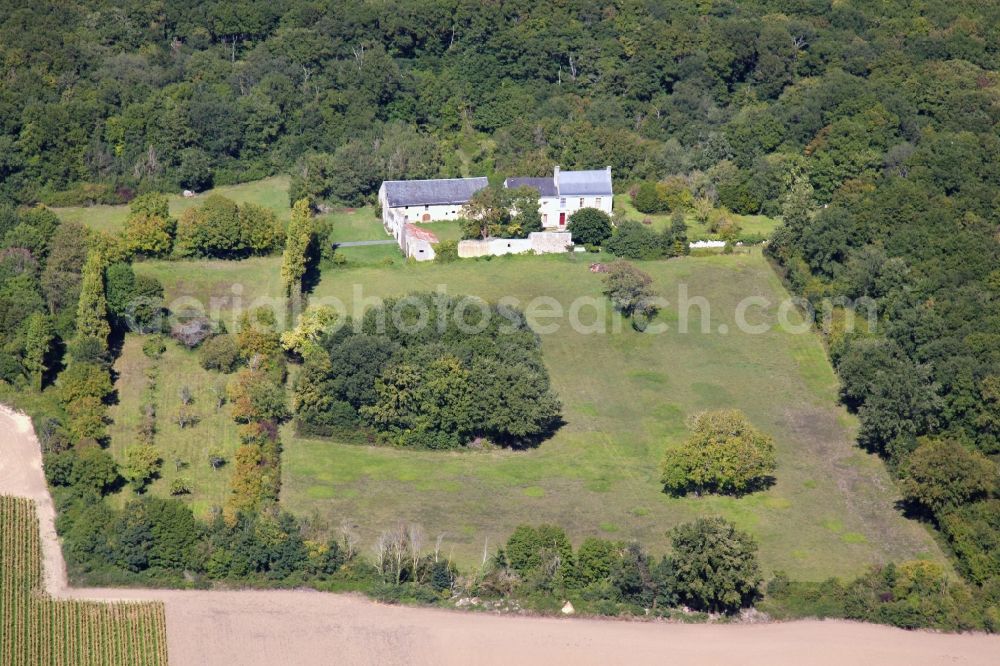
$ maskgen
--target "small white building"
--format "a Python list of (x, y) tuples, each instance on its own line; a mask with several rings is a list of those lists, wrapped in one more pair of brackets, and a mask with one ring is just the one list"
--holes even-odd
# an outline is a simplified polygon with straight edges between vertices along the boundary
[(439, 242), (435, 234), (412, 223), (404, 223), (402, 230), (402, 235), (399, 241), (405, 257), (421, 261), (433, 260), (437, 256), (433, 246)]
[(505, 187), (512, 188), (527, 186), (538, 190), (541, 216), (543, 228), (557, 231), (564, 230), (571, 215), (578, 210), (585, 207), (599, 209), (611, 216), (613, 208), (613, 196), (611, 166), (598, 170), (572, 171), (561, 171), (559, 166), (555, 166), (553, 177), (519, 177), (506, 179), (504, 183)]
[(408, 223), (459, 219), (462, 215), (462, 208), (476, 192), (488, 186), (487, 177), (442, 179), (395, 181), (384, 181), (379, 190), (379, 200), (382, 211), (382, 218), (386, 231), (395, 237), (402, 247), (402, 236)]

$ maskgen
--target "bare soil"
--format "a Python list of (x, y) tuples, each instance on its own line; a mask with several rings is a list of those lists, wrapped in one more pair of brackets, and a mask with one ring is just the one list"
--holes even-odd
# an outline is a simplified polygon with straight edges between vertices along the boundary
[(162, 600), (166, 606), (169, 660), (176, 665), (367, 664), (538, 664), (571, 663), (575, 665), (620, 663), (723, 664), (866, 664), (919, 666), (925, 664), (996, 664), (1000, 649), (1000, 637), (977, 634), (962, 635), (916, 632), (843, 621), (801, 621), (782, 623), (719, 625), (517, 616), (381, 605), (355, 595), (332, 594), (303, 590), (275, 591), (202, 591), (68, 588), (60, 545), (54, 529), (54, 510), (42, 473), (39, 446), (28, 418), (0, 406), (0, 493), (31, 498), (37, 502), (41, 526), (47, 591), (54, 596), (99, 600), (122, 599)]

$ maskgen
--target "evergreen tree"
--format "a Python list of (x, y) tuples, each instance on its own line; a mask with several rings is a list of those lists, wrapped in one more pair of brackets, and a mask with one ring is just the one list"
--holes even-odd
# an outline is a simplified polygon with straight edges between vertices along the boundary
[(54, 338), (53, 327), (48, 317), (41, 313), (36, 312), (31, 315), (27, 321), (24, 359), (23, 363), (29, 375), (31, 385), (34, 390), (41, 391), (44, 375), (48, 368), (46, 364)]
[(106, 350), (110, 327), (108, 320), (107, 302), (104, 291), (104, 271), (103, 260), (98, 252), (90, 252), (83, 269), (80, 297), (77, 310), (77, 338), (91, 337), (101, 342), (102, 347)]

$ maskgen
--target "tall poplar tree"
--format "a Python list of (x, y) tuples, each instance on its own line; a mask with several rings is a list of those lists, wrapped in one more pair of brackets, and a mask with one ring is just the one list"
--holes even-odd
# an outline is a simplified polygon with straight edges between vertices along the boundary
[(107, 348), (110, 326), (108, 320), (107, 303), (104, 288), (104, 263), (100, 253), (93, 251), (88, 254), (83, 268), (81, 288), (77, 311), (77, 334), (78, 338), (89, 337), (99, 340), (104, 348)]
[(288, 227), (281, 269), (281, 275), (287, 294), (297, 299), (301, 296), (302, 288), (302, 281), (307, 269), (310, 250), (315, 234), (314, 220), (307, 199), (303, 198), (297, 201), (292, 208), (291, 217)]

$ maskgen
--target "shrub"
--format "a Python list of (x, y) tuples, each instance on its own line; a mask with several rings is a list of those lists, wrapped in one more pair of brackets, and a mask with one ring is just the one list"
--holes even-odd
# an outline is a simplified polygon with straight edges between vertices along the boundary
[(452, 241), (443, 241), (435, 245), (435, 260), (440, 263), (450, 263), (458, 259), (458, 241), (450, 240)]
[(755, 429), (738, 409), (702, 413), (696, 416), (692, 435), (677, 449), (667, 450), (662, 467), (662, 481), (666, 492), (679, 495), (692, 490), (734, 494), (741, 494), (759, 487), (776, 468), (773, 440)]
[(674, 528), (670, 533), (672, 545), (671, 560), (678, 593), (683, 602), (697, 610), (731, 613), (751, 604), (758, 594), (758, 586), (762, 580), (757, 559), (757, 544), (750, 536), (736, 529), (735, 525), (719, 517), (700, 519)]
[(600, 245), (612, 235), (611, 218), (604, 212), (595, 208), (581, 208), (570, 216), (568, 228), (572, 235), (574, 242), (586, 245)]
[(241, 361), (240, 352), (233, 337), (227, 334), (221, 334), (208, 339), (201, 346), (199, 350), (199, 360), (202, 367), (207, 370), (215, 370), (225, 373), (229, 373), (233, 371), (239, 366)]
[(151, 359), (159, 359), (166, 350), (166, 344), (163, 336), (158, 334), (147, 337), (144, 341), (142, 349), (144, 354)]
[(656, 183), (651, 181), (644, 181), (638, 187), (632, 198), (634, 207), (641, 213), (652, 214), (662, 212), (665, 204), (660, 198)]
[(633, 259), (654, 259), (662, 256), (663, 252), (659, 234), (638, 222), (630, 220), (623, 220), (619, 225), (612, 237), (604, 242), (604, 248), (616, 256)]
[(177, 496), (191, 493), (191, 481), (186, 477), (177, 477), (171, 481), (169, 492), (172, 496)]

